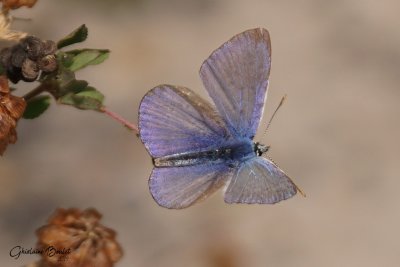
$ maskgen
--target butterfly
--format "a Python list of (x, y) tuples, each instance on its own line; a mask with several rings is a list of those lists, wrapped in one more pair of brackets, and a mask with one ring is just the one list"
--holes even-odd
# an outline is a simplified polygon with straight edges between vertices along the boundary
[(266, 29), (257, 28), (248, 30), (233, 37), (213, 52), (200, 68), (200, 76), (207, 91), (215, 105), (210, 104), (188, 88), (170, 85), (160, 85), (150, 90), (142, 99), (139, 109), (139, 130), (141, 140), (152, 157), (154, 166), (149, 181), (149, 189), (155, 201), (162, 207), (174, 209), (186, 208), (204, 199), (221, 187), (225, 186), (224, 199), (226, 203), (271, 204), (287, 199), (295, 195), (299, 189), (287, 175), (271, 160), (262, 156), (269, 147), (253, 141), (262, 116), (268, 87), (271, 62), (271, 49), (269, 33)]

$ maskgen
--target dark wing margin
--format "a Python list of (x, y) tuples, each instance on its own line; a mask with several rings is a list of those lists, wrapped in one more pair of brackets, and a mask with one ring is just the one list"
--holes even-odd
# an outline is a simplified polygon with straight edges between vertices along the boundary
[(226, 189), (224, 198), (226, 203), (267, 204), (273, 204), (289, 198), (297, 194), (298, 188), (285, 173), (270, 160), (262, 157), (255, 157), (244, 162), (240, 165)]
[(257, 130), (263, 111), (267, 91), (271, 62), (271, 49), (269, 33), (266, 29), (258, 28), (245, 31), (235, 36), (212, 53), (209, 57), (202, 65), (200, 71), (201, 78), (206, 89), (213, 100), (218, 111), (225, 121), (229, 129), (233, 136), (253, 138)]
[(150, 191), (154, 199), (160, 206), (171, 209), (180, 209), (188, 207), (204, 199), (225, 184), (232, 175), (234, 171), (224, 164), (201, 164), (199, 165), (195, 165), (183, 167), (154, 168), (149, 181), (149, 185)]
[(153, 158), (186, 152), (194, 152), (210, 148), (213, 149), (218, 148), (228, 137), (229, 133), (222, 119), (211, 105), (188, 88), (169, 85), (160, 85), (149, 91), (144, 97), (141, 102), (139, 110), (139, 123), (140, 137), (145, 146)]

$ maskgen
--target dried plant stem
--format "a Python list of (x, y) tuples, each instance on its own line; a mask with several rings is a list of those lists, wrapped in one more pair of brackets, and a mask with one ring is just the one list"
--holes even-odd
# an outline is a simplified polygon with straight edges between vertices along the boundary
[(99, 110), (109, 116), (113, 119), (119, 122), (129, 129), (133, 131), (138, 137), (139, 135), (139, 131), (138, 127), (134, 124), (123, 118), (118, 114), (114, 112), (111, 111), (104, 106)]
[(41, 83), (40, 85), (29, 92), (23, 96), (23, 97), (26, 102), (33, 98), (34, 97), (46, 91), (49, 91), (49, 85), (44, 83)]

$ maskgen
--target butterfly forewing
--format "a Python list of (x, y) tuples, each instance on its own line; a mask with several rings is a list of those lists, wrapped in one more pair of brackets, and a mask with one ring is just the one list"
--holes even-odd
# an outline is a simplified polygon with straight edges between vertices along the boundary
[(244, 203), (251, 204), (255, 203), (262, 204), (273, 204), (291, 197), (295, 195), (297, 191), (297, 188), (287, 175), (269, 159), (259, 157), (255, 157), (242, 163), (236, 171), (231, 180), (225, 192), (225, 202), (230, 203)]
[(203, 64), (200, 70), (200, 75), (205, 87), (215, 104), (218, 111), (225, 121), (229, 129), (234, 136), (253, 138), (257, 130), (263, 111), (267, 88), (271, 62), (271, 54), (269, 34), (267, 30), (258, 28), (246, 31), (237, 35), (213, 52), (210, 56)]
[(161, 85), (149, 91), (142, 100), (139, 110), (139, 119), (140, 137), (152, 157), (156, 158), (186, 152), (194, 152), (206, 149), (215, 149), (225, 142), (229, 134), (223, 121), (212, 106), (188, 88), (166, 85)]

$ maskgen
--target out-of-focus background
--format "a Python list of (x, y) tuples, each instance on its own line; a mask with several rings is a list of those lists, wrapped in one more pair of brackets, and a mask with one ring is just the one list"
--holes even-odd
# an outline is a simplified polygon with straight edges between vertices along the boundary
[[(118, 1), (39, 0), (35, 8), (18, 10), (14, 15), (34, 19), (30, 22), (18, 21), (13, 26), (45, 39), (57, 40), (84, 22), (89, 28), (89, 40), (78, 46), (112, 49), (111, 57), (103, 64), (85, 69), (77, 74), (78, 78), (85, 79), (106, 94), (106, 105), (136, 124), (139, 101), (147, 91), (158, 84), (166, 83), (186, 86), (207, 97), (198, 74), (199, 67), (212, 51), (235, 34), (254, 27), (263, 27), (269, 30), (272, 42), (272, 66), (268, 99), (262, 124), (256, 139), (271, 146), (270, 156), (284, 169), (307, 194), (306, 198), (299, 196), (272, 206), (226, 205), (220, 192), (205, 201), (186, 210), (174, 211), (157, 206), (148, 191), (147, 180), (152, 168), (151, 159), (137, 137), (101, 113), (80, 111), (71, 107), (52, 105), (44, 115), (33, 121), (21, 120), (18, 126), (19, 143), (10, 146), (0, 161), (0, 266), (20, 266), (38, 258), (24, 255), (16, 261), (8, 255), (13, 246), (35, 247), (36, 239), (34, 232), (57, 207), (96, 207), (104, 216), (104, 224), (116, 230), (125, 255), (117, 266), (209, 267), (268, 266), (280, 267), (339, 266), (398, 266), (400, 259), (400, 193), (399, 138), (400, 92), (400, 38), (399, 1), (327, 1), (187, 0), (158, 1), (154, 0)], [(289, 98), (278, 114), (267, 134), (263, 134), (267, 120), (285, 92)], [(30, 88), (22, 85), (21, 94)]]

